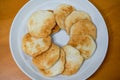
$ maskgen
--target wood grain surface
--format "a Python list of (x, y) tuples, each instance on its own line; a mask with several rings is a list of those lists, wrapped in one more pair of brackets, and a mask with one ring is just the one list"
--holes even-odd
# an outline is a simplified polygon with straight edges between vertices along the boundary
[[(120, 0), (90, 0), (90, 2), (94, 4), (98, 9), (101, 13), (104, 18), (107, 25), (108, 30), (109, 34), (109, 45), (106, 57), (103, 63), (100, 67), (88, 80), (120, 80), (120, 61), (119, 63), (120, 57)], [(30, 78), (25, 75), (18, 67), (12, 57), (9, 47), (9, 33), (11, 26), (13, 20), (18, 11), (28, 0), (0, 0), (0, 80), (30, 80)]]

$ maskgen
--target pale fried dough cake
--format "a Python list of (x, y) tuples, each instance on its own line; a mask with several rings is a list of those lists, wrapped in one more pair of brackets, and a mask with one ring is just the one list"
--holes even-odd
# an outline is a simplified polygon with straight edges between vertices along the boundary
[(75, 35), (71, 37), (69, 42), (67, 43), (70, 45), (74, 47), (79, 50), (82, 56), (86, 59), (87, 59), (92, 56), (92, 55), (94, 52), (96, 48), (96, 44), (92, 37), (88, 35)]
[(60, 52), (60, 49), (57, 45), (53, 44), (52, 44), (50, 48), (48, 50), (37, 56), (32, 59), (33, 64), (39, 68), (40, 69), (48, 69), (54, 65), (56, 61), (57, 62), (58, 61)]
[(61, 29), (65, 29), (65, 23), (64, 22), (66, 18), (71, 12), (75, 10), (73, 6), (66, 4), (62, 4), (58, 6), (54, 11), (55, 18), (58, 25)]
[(37, 38), (33, 37), (28, 33), (24, 35), (26, 36), (23, 37), (22, 43), (22, 47), (25, 53), (29, 55), (34, 57), (40, 54), (45, 51), (50, 47), (51, 43), (51, 37), (49, 36), (45, 38)]
[(83, 62), (83, 58), (80, 54), (79, 50), (78, 50), (75, 48), (69, 45), (67, 45), (63, 47), (64, 50), (66, 54), (66, 59), (65, 68), (62, 74), (65, 75), (70, 75), (74, 74), (78, 71), (80, 67)]
[(70, 31), (69, 31), (72, 25), (78, 21), (82, 19), (86, 19), (91, 21), (91, 19), (89, 15), (85, 12), (81, 11), (74, 11), (66, 18), (65, 22), (66, 30), (69, 35)]
[(41, 10), (34, 12), (30, 17), (27, 24), (28, 26), (28, 32), (33, 36), (38, 38), (43, 37), (48, 37), (46, 36), (50, 35), (52, 29), (55, 25), (55, 21), (54, 14), (52, 12), (45, 10)]
[(48, 69), (39, 69), (40, 71), (43, 75), (51, 77), (51, 76), (55, 76), (63, 72), (65, 63), (65, 54), (63, 50), (64, 49), (60, 49), (60, 57), (58, 61), (50, 68)]
[(92, 36), (93, 39), (96, 40), (97, 32), (95, 25), (90, 21), (88, 20), (80, 20), (72, 26), (70, 30), (70, 36), (77, 35), (86, 34)]

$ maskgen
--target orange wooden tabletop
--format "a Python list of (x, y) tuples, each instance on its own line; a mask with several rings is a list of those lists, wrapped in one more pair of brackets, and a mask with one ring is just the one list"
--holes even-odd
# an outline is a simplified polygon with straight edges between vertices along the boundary
[[(107, 53), (107, 55), (103, 63), (100, 67), (88, 80), (120, 80), (120, 61), (119, 63), (120, 57), (120, 0), (90, 0), (99, 10), (103, 16), (106, 22), (109, 34), (109, 47)], [(9, 47), (9, 33), (13, 19), (17, 13), (20, 8), (27, 2), (29, 1), (27, 0), (0, 0), (0, 80), (30, 80), (30, 78), (25, 75), (17, 66), (12, 57)]]

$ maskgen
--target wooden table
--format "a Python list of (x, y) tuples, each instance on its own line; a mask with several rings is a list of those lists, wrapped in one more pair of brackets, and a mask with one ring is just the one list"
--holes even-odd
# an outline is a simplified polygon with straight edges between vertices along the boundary
[[(88, 80), (120, 80), (120, 61), (119, 63), (120, 57), (120, 0), (90, 0), (99, 10), (102, 14), (106, 22), (109, 34), (109, 46), (108, 50), (107, 55), (102, 65), (101, 66)], [(17, 66), (12, 57), (11, 54), (9, 47), (9, 33), (12, 21), (18, 11), (27, 1), (28, 0), (0, 0), (0, 80), (30, 80)]]

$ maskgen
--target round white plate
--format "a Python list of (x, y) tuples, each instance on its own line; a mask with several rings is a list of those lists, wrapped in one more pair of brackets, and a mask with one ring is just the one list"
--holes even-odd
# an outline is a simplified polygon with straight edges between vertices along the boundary
[[(14, 20), (12, 24), (12, 26), (10, 32), (10, 47), (12, 54), (13, 57), (15, 61), (21, 70), (28, 76), (32, 79), (39, 80), (84, 80), (91, 76), (98, 68), (101, 64), (103, 61), (104, 57), (105, 57), (108, 45), (108, 34), (106, 25), (103, 18), (102, 17), (98, 10), (87, 0), (32, 0), (34, 1), (30, 1), (24, 5), (20, 11), (19, 11)], [(29, 17), (32, 13), (38, 10), (42, 10), (55, 9), (59, 4), (63, 4), (62, 3), (70, 4), (76, 8), (78, 10), (82, 10), (88, 13), (92, 18), (93, 23), (96, 25), (97, 29), (97, 38), (96, 40), (97, 48), (93, 56), (84, 62), (82, 66), (78, 72), (75, 75), (69, 76), (58, 75), (58, 76), (50, 78), (44, 76), (40, 74), (36, 67), (32, 64), (31, 59), (31, 57), (27, 55), (22, 51), (21, 44), (22, 39), (26, 32), (27, 34), (27, 31), (28, 33), (26, 24)], [(65, 31), (61, 32), (56, 36), (62, 36), (64, 32)], [(64, 43), (64, 40), (67, 40), (65, 39), (64, 38), (62, 42)], [(60, 44), (62, 44), (61, 42)]]

